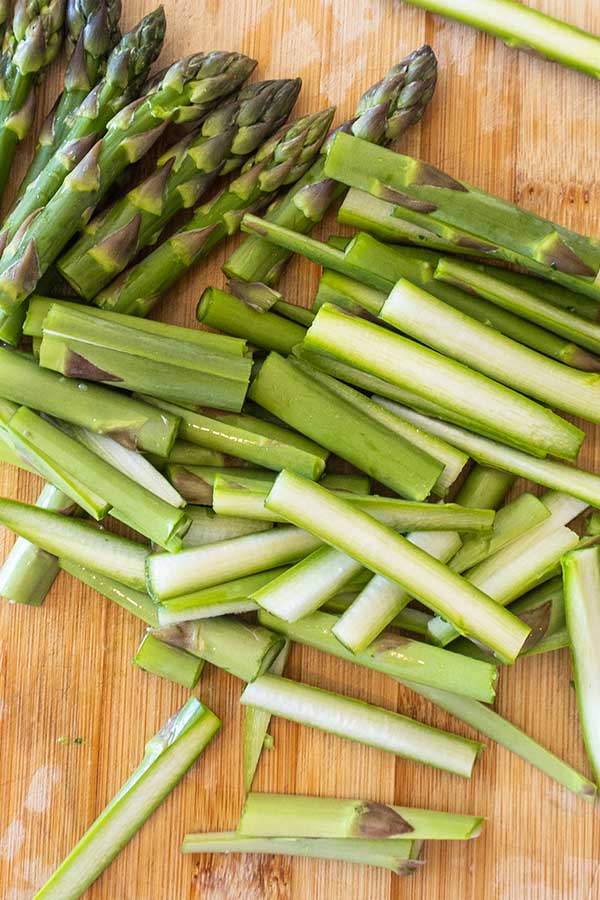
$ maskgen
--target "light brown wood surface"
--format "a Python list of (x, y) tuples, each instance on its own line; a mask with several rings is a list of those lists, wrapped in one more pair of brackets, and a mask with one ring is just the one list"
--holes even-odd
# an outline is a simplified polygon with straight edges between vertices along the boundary
[[(600, 895), (600, 829), (598, 812), (520, 760), (489, 742), (470, 782), (280, 720), (273, 722), (275, 751), (263, 754), (255, 789), (354, 797), (482, 814), (488, 819), (483, 836), (467, 844), (427, 845), (423, 870), (406, 880), (372, 869), (329, 863), (261, 857), (182, 857), (178, 851), (184, 832), (235, 828), (242, 802), (240, 681), (207, 666), (197, 693), (223, 720), (222, 732), (185, 779), (86, 896), (93, 900), (401, 900), (596, 900)], [(583, 232), (597, 235), (600, 204), (600, 83), (508, 49), (495, 40), (390, 0), (164, 0), (170, 25), (161, 64), (198, 49), (238, 49), (259, 59), (258, 77), (303, 76), (299, 113), (337, 103), (339, 120), (349, 114), (359, 94), (405, 53), (427, 41), (439, 54), (441, 83), (425, 122), (405, 139), (403, 147), (458, 176)], [(95, 593), (62, 574), (42, 609), (0, 605), (0, 897), (7, 900), (29, 899), (109, 800), (141, 757), (144, 742), (186, 698), (186, 691), (135, 669), (130, 663), (144, 627)], [(502, 671), (497, 710), (587, 774), (567, 653), (563, 651)], [(388, 679), (296, 646), (289, 674), (312, 684), (344, 692), (469, 736), (473, 733)], [(158, 313), (167, 320), (192, 326), (196, 301), (204, 285), (225, 283), (219, 268), (231, 244), (176, 289)], [(532, 5), (600, 34), (599, 0), (531, 0)], [(284, 282), (287, 298), (305, 306), (312, 300), (318, 274), (315, 267), (295, 262)], [(42, 483), (7, 466), (0, 474), (2, 494), (33, 502)], [(153, 6), (151, 0), (124, 0), (123, 24), (128, 27)], [(592, 427), (581, 457), (582, 465), (600, 472), (600, 459)], [(59, 66), (41, 90), (40, 109), (48, 107), (60, 84)], [(22, 168), (33, 143), (26, 142), (18, 166)], [(13, 538), (3, 535), (5, 550)]]

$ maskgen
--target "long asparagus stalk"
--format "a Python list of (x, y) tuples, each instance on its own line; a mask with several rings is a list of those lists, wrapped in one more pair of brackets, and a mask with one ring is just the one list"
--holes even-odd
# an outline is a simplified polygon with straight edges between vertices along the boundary
[(258, 616), (261, 624), (284, 635), (293, 641), (304, 644), (367, 668), (401, 679), (407, 679), (486, 702), (493, 702), (497, 675), (496, 666), (444, 651), (439, 648), (401, 636), (391, 631), (383, 632), (361, 652), (354, 653), (343, 646), (333, 632), (337, 617), (321, 610), (292, 623), (286, 621), (266, 611), (261, 611)]
[(221, 723), (217, 717), (197, 699), (191, 698), (163, 727), (147, 744), (145, 754), (139, 766), (126, 781), (121, 789), (78, 843), (55, 873), (36, 895), (35, 900), (77, 900), (113, 860), (186, 773), (218, 731)]
[(418, 394), (426, 400), (443, 405), (452, 417), (458, 418), (461, 424), (467, 423), (477, 430), (540, 456), (549, 453), (571, 459), (576, 456), (584, 436), (581, 431), (527, 398), (481, 374), (416, 343), (363, 320), (352, 317), (332, 306), (326, 305), (319, 311), (303, 342), (307, 350), (326, 354), (394, 384)]
[(0, 309), (11, 314), (33, 292), (42, 276), (74, 235), (85, 223), (93, 210), (124, 169), (144, 156), (171, 122), (201, 118), (214, 103), (240, 86), (254, 68), (255, 62), (240, 54), (216, 52), (191, 56), (170, 67), (155, 87), (141, 100), (125, 108), (110, 120), (105, 134), (89, 151), (69, 174), (46, 206), (24, 228), (21, 236), (5, 249), (0, 265)]
[[(246, 706), (244, 712), (243, 737), (243, 763), (244, 787), (246, 794), (250, 791), (262, 752), (266, 745), (271, 714), (256, 707)], [(279, 676), (283, 675), (292, 645), (290, 641), (286, 640), (285, 644), (269, 668), (270, 673)]]
[(57, 269), (80, 296), (91, 299), (129, 265), (143, 248), (156, 242), (169, 221), (181, 210), (196, 206), (218, 176), (234, 171), (273, 132), (284, 123), (299, 93), (301, 79), (252, 83), (206, 118), (199, 133), (188, 136), (167, 150), (160, 158), (154, 172), (135, 186), (126, 196), (92, 219), (81, 236), (58, 261)]
[(407, 0), (405, 1), (426, 10), (452, 18), (500, 37), (508, 46), (527, 51), (532, 50), (564, 65), (584, 72), (595, 78), (600, 78), (600, 40), (592, 34), (514, 0), (489, 0), (483, 5), (476, 0)]
[(429, 229), (447, 240), (478, 250), (483, 257), (500, 259), (517, 264), (535, 273), (592, 297), (600, 298), (600, 291), (596, 279), (600, 265), (600, 243), (559, 226), (505, 201), (474, 188), (423, 162), (359, 140), (350, 135), (336, 134), (325, 163), (325, 174), (352, 187), (360, 188), (395, 204), (394, 214)]
[(180, 648), (166, 644), (156, 638), (151, 634), (146, 634), (142, 640), (133, 659), (133, 664), (149, 673), (165, 678), (191, 690), (195, 688), (202, 673), (205, 661), (200, 659)]
[(243, 704), (257, 707), (278, 716), (356, 741), (469, 778), (482, 745), (419, 723), (405, 716), (347, 697), (273, 675), (262, 675), (246, 687), (239, 700)]
[(47, 68), (57, 55), (62, 44), (65, 9), (65, 0), (51, 0), (47, 4), (36, 0), (17, 0), (11, 25), (4, 36), (4, 49), (2, 54), (0, 80), (0, 196), (4, 192), (19, 144), (30, 130), (35, 112), (36, 96), (36, 86), (43, 77)]
[(154, 606), (160, 626), (191, 622), (195, 620), (256, 611), (259, 607), (250, 597), (253, 592), (285, 571), (285, 567), (277, 567), (246, 576), (242, 576), (226, 582), (163, 600)]
[(244, 212), (263, 208), (274, 192), (284, 185), (295, 183), (307, 170), (319, 152), (333, 115), (332, 108), (301, 118), (283, 128), (264, 143), (242, 168), (241, 174), (212, 200), (197, 209), (188, 223), (139, 263), (127, 270), (94, 298), (94, 303), (102, 308), (144, 316), (149, 312), (164, 292), (175, 283), (219, 242), (238, 231)]
[(594, 547), (568, 554), (563, 561), (563, 572), (567, 629), (569, 635), (580, 718), (588, 756), (597, 782), (600, 777), (600, 723), (597, 700), (600, 687), (600, 671), (596, 649), (600, 627), (600, 614), (598, 608), (598, 595), (600, 587), (600, 562), (598, 548)]
[(180, 648), (225, 670), (245, 681), (250, 682), (268, 670), (284, 646), (284, 639), (279, 635), (261, 626), (247, 624), (235, 618), (220, 616), (163, 627), (153, 632), (154, 636), (172, 647)]
[(336, 495), (287, 471), (278, 476), (266, 502), (267, 506), (303, 527), (307, 527), (323, 539), (352, 556), (376, 573), (388, 577), (441, 615), (446, 615), (462, 633), (475, 637), (495, 651), (501, 659), (514, 660), (530, 630), (504, 609), (426, 553)]
[(123, 583), (75, 562), (63, 556), (59, 561), (60, 568), (136, 617), (152, 628), (156, 628), (160, 624), (156, 606), (145, 591), (137, 590)]
[[(368, 141), (386, 143), (397, 140), (413, 124), (421, 118), (434, 92), (437, 76), (437, 61), (431, 48), (425, 46), (411, 54), (391, 69), (379, 83), (371, 87), (361, 98), (357, 107), (355, 118), (344, 123), (340, 128)], [(283, 197), (275, 201), (266, 213), (268, 220), (307, 235), (323, 217), (330, 205), (345, 192), (342, 187), (324, 176), (324, 154), (313, 165), (297, 185)], [(248, 282), (263, 282), (271, 286), (278, 282), (290, 253), (280, 248), (273, 247), (259, 237), (253, 236), (246, 239), (225, 263), (224, 270), (229, 276)]]

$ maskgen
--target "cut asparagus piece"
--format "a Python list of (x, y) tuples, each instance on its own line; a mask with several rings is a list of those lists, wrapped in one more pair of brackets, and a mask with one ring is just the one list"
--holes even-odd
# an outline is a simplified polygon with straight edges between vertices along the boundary
[(514, 0), (488, 0), (483, 6), (476, 0), (406, 0), (410, 3), (428, 11), (444, 15), (497, 36), (510, 47), (535, 52), (569, 67), (582, 71), (595, 78), (600, 78), (600, 40), (590, 33)]
[(362, 315), (368, 313), (376, 317), (386, 299), (386, 293), (375, 289), (342, 273), (333, 270), (325, 269), (320, 279), (318, 289), (311, 309), (315, 315), (324, 303), (332, 303), (356, 315)]
[(409, 336), (507, 386), (568, 413), (581, 416), (591, 421), (600, 421), (600, 378), (597, 373), (580, 372), (537, 353), (451, 307), (404, 279), (397, 283), (381, 309), (380, 316), (385, 321)]
[(269, 350), (274, 350), (285, 355), (291, 352), (292, 348), (303, 340), (305, 329), (300, 325), (273, 312), (258, 312), (246, 303), (230, 294), (210, 286), (203, 293), (196, 309), (196, 316), (198, 321), (231, 335), (246, 339), (257, 346)]
[(395, 434), (332, 392), (325, 386), (315, 382), (294, 360), (287, 360), (272, 351), (263, 364), (249, 391), (250, 398), (290, 425), (355, 465), (360, 469), (401, 495), (413, 500), (425, 500), (441, 474), (442, 465), (399, 434)]
[(596, 650), (600, 626), (600, 614), (598, 606), (598, 599), (600, 588), (600, 562), (598, 548), (592, 547), (567, 555), (563, 561), (563, 572), (567, 629), (570, 642), (580, 719), (588, 757), (597, 783), (600, 777), (600, 723), (597, 700), (600, 687), (600, 668)]
[[(261, 755), (266, 743), (271, 716), (269, 713), (255, 707), (247, 706), (244, 711), (243, 738), (243, 761), (244, 789), (247, 795), (251, 788)], [(290, 641), (286, 640), (285, 644), (271, 665), (269, 671), (272, 674), (279, 676), (283, 675), (292, 645)]]
[(144, 565), (148, 550), (146, 546), (103, 530), (90, 523), (66, 517), (60, 514), (1, 497), (0, 502), (0, 523), (60, 559), (67, 559), (100, 574), (118, 578), (120, 582), (130, 587), (143, 590), (145, 586)]
[(158, 457), (152, 455), (149, 457), (154, 466), (158, 468), (164, 468), (167, 463), (172, 464), (206, 466), (225, 466), (227, 462), (227, 457), (223, 454), (216, 451), (201, 447), (190, 442), (180, 440), (176, 440), (170, 453), (167, 459)]
[(149, 555), (147, 566), (147, 580), (149, 593), (158, 602), (199, 590), (294, 562), (312, 552), (320, 543), (319, 539), (301, 529), (287, 527), (249, 535), (202, 547), (185, 550), (175, 555), (162, 553)]
[(439, 353), (363, 320), (352, 317), (330, 305), (326, 305), (319, 311), (303, 342), (307, 350), (324, 353), (419, 395), (427, 401), (442, 405), (450, 416), (458, 418), (462, 424), (466, 421), (477, 430), (540, 456), (550, 453), (570, 459), (575, 458), (585, 435), (581, 431), (531, 400), (456, 361), (447, 359)]
[(245, 681), (250, 682), (267, 671), (284, 646), (284, 639), (279, 635), (261, 626), (247, 624), (232, 617), (209, 618), (163, 627), (152, 632), (156, 638), (172, 647), (183, 649), (192, 655), (205, 660)]
[(482, 465), (496, 467), (517, 476), (529, 479), (550, 489), (566, 493), (580, 499), (593, 506), (600, 507), (600, 477), (592, 473), (556, 461), (538, 459), (522, 452), (473, 433), (463, 428), (417, 412), (382, 398), (377, 400), (403, 418), (435, 435), (468, 453)]
[(151, 627), (159, 627), (159, 618), (156, 606), (146, 592), (137, 590), (96, 571), (78, 564), (63, 556), (59, 561), (60, 568), (101, 594), (144, 622)]
[[(215, 488), (220, 485), (232, 486), (231, 491), (237, 486), (236, 494), (242, 494), (241, 488), (247, 489), (252, 493), (254, 488), (263, 489), (263, 493), (257, 495), (262, 498), (275, 477), (270, 471), (262, 469), (250, 469), (231, 467), (193, 466), (167, 465), (166, 470), (167, 476), (172, 485), (179, 491), (188, 503), (202, 505), (212, 505), (215, 501)], [(218, 504), (215, 507), (215, 512), (229, 515), (230, 511)], [(254, 518), (252, 513), (249, 509), (248, 518)], [(239, 515), (242, 513), (236, 512), (230, 514)]]
[[(11, 602), (40, 607), (51, 587), (60, 569), (57, 558), (24, 538), (18, 538), (0, 569), (0, 595)], [(73, 515), (77, 508), (71, 499), (51, 484), (46, 484), (36, 502), (36, 506), (67, 516)]]
[(434, 766), (464, 777), (469, 778), (481, 747), (478, 743), (421, 724), (409, 718), (370, 704), (273, 675), (263, 675), (246, 686), (239, 701), (244, 705), (255, 706), (275, 715), (420, 762)]
[(208, 415), (202, 415), (172, 404), (147, 397), (143, 399), (180, 418), (179, 436), (185, 440), (207, 448), (226, 453), (265, 468), (277, 471), (284, 468), (296, 470), (312, 478), (318, 478), (324, 470), (327, 453), (310, 441), (310, 449), (297, 444), (298, 439), (307, 440), (288, 430), (249, 416), (235, 417), (231, 414), (211, 409)]
[(218, 515), (212, 509), (193, 507), (187, 507), (186, 514), (191, 521), (190, 527), (183, 539), (183, 548), (197, 547), (268, 530), (272, 527), (271, 523), (236, 517)]
[(596, 797), (596, 786), (590, 781), (542, 746), (510, 722), (482, 703), (444, 691), (404, 681), (403, 684), (487, 737), (496, 742), (549, 776), (582, 798), (593, 803)]
[(332, 490), (365, 496), (371, 494), (371, 481), (366, 475), (356, 474), (357, 475), (349, 474), (327, 473), (320, 478), (320, 484)]
[(267, 793), (251, 793), (247, 796), (237, 830), (237, 834), (258, 837), (276, 837), (283, 832), (290, 838), (324, 838), (369, 839), (376, 838), (393, 841), (409, 839), (416, 840), (468, 840), (479, 836), (484, 822), (482, 817), (447, 813), (365, 801)]
[[(389, 625), (400, 630), (427, 638), (428, 634), (428, 623), (432, 616), (423, 610), (406, 607), (394, 616)], [(357, 597), (357, 593), (345, 592), (326, 602), (323, 606), (323, 611), (340, 616), (347, 610)], [(475, 646), (467, 641), (470, 647)]]
[(100, 386), (65, 378), (55, 373), (40, 368), (31, 360), (17, 353), (0, 348), (0, 396), (66, 421), (112, 437), (127, 446), (155, 453), (160, 456), (167, 456), (173, 444), (180, 424), (177, 416)]
[(197, 699), (191, 698), (163, 727), (147, 744), (145, 754), (140, 765), (127, 780), (121, 789), (78, 843), (55, 873), (36, 895), (36, 900), (77, 900), (113, 860), (186, 773), (220, 728), (220, 720)]
[(502, 506), (508, 493), (515, 481), (515, 476), (506, 472), (476, 463), (469, 473), (467, 478), (461, 487), (456, 497), (457, 504), (470, 508), (479, 508), (483, 505), (487, 508), (497, 510)]
[(514, 661), (529, 632), (526, 626), (484, 594), (429, 555), (340, 497), (286, 470), (278, 476), (265, 504), (295, 523), (308, 528), (324, 540), (349, 554), (376, 573), (388, 577), (439, 614), (444, 615), (464, 634), (474, 637), (493, 649), (502, 660)]
[(186, 834), (182, 847), (182, 853), (234, 853), (243, 854), (250, 853), (282, 855), (296, 857), (334, 860), (376, 866), (390, 870), (399, 876), (411, 874), (419, 868), (420, 864), (417, 860), (420, 852), (420, 844), (405, 840), (390, 841), (383, 839), (321, 839), (274, 837), (260, 838), (241, 835), (236, 832), (197, 834)]
[(258, 615), (261, 624), (284, 635), (291, 640), (309, 646), (364, 667), (401, 679), (411, 679), (416, 682), (444, 689), (485, 702), (493, 702), (497, 677), (497, 669), (495, 665), (468, 658), (399, 635), (390, 631), (383, 632), (361, 652), (354, 653), (343, 646), (336, 638), (334, 631), (337, 620), (336, 616), (321, 611), (315, 612), (297, 621), (290, 623), (277, 616), (262, 610)]
[(568, 646), (568, 640), (562, 644), (562, 638), (566, 633), (565, 607), (562, 577), (558, 575), (530, 591), (511, 604), (510, 610), (532, 626), (532, 632), (522, 655), (534, 655), (540, 653), (547, 652), (551, 649), (557, 649), (559, 645)]
[(192, 690), (196, 687), (201, 675), (204, 665), (204, 661), (180, 648), (166, 644), (156, 638), (151, 634), (146, 634), (139, 646), (133, 660), (134, 664), (145, 671), (174, 682)]

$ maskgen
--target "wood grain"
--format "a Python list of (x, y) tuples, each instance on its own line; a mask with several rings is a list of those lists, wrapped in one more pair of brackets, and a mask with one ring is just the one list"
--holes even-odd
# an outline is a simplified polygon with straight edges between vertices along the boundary
[[(88, 894), (90, 900), (337, 900), (596, 900), (600, 895), (600, 831), (598, 813), (504, 750), (490, 744), (469, 783), (390, 756), (278, 720), (273, 727), (276, 749), (264, 755), (256, 789), (352, 796), (482, 814), (489, 818), (483, 837), (469, 844), (426, 847), (424, 871), (409, 879), (340, 864), (265, 858), (181, 857), (178, 846), (185, 831), (234, 828), (242, 804), (240, 682), (207, 666), (198, 695), (224, 719), (222, 733), (182, 783)], [(337, 102), (340, 117), (350, 113), (356, 96), (408, 51), (428, 40), (440, 56), (441, 76), (437, 97), (424, 123), (407, 138), (404, 147), (457, 175), (589, 234), (597, 233), (600, 186), (597, 176), (600, 86), (587, 78), (505, 48), (495, 40), (389, 0), (165, 0), (170, 26), (162, 64), (196, 49), (240, 49), (260, 59), (259, 77), (302, 74), (305, 86), (297, 108), (302, 112)], [(144, 742), (185, 698), (186, 691), (151, 677), (129, 665), (143, 628), (118, 608), (62, 575), (42, 609), (0, 607), (0, 706), (1, 728), (0, 896), (6, 900), (29, 899), (111, 797), (139, 759)], [(575, 766), (588, 771), (579, 729), (567, 653), (522, 662), (502, 676), (497, 709)], [(292, 655), (291, 676), (372, 701), (460, 733), (471, 733), (392, 681), (297, 646)], [(232, 247), (228, 245), (175, 290), (158, 313), (167, 320), (192, 326), (195, 302), (204, 285), (224, 283), (219, 266)], [(600, 6), (596, 0), (533, 0), (530, 4), (600, 34)], [(305, 306), (310, 303), (318, 276), (316, 268), (295, 261), (284, 283), (289, 298)], [(7, 467), (2, 472), (1, 493), (33, 502), (40, 485), (35, 479)], [(129, 26), (152, 7), (151, 0), (127, 0), (123, 24)], [(49, 107), (61, 81), (58, 66), (41, 91), (40, 112)], [(600, 471), (594, 428), (580, 457), (584, 466)], [(22, 170), (32, 145), (30, 140), (19, 155)]]

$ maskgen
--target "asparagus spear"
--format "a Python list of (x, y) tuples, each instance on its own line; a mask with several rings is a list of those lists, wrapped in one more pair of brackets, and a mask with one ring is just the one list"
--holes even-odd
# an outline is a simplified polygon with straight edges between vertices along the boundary
[[(244, 711), (243, 738), (243, 759), (244, 789), (247, 795), (251, 789), (254, 778), (262, 752), (266, 745), (271, 717), (269, 713), (255, 707), (247, 706)], [(283, 675), (292, 645), (287, 639), (283, 647), (269, 668), (270, 673), (279, 676)]]
[(79, 295), (91, 299), (127, 267), (144, 247), (155, 243), (170, 220), (181, 210), (196, 206), (219, 176), (236, 170), (257, 147), (285, 122), (300, 90), (300, 79), (262, 82), (246, 86), (235, 99), (230, 100), (206, 118), (199, 133), (192, 133), (167, 150), (159, 159), (155, 171), (137, 185), (123, 198), (91, 220), (81, 237), (57, 262), (58, 270)]
[(532, 50), (564, 65), (584, 72), (596, 78), (600, 78), (600, 40), (592, 34), (513, 0), (489, 0), (483, 5), (476, 0), (405, 0), (420, 8), (452, 18), (500, 37), (508, 46), (527, 51)]
[[(18, 538), (0, 569), (0, 595), (12, 602), (35, 606), (41, 605), (55, 580), (60, 568), (57, 558), (24, 538)], [(36, 502), (36, 506), (69, 516), (78, 509), (71, 499), (51, 484), (46, 484)]]
[(216, 514), (212, 509), (192, 507), (186, 507), (186, 514), (191, 521), (191, 525), (183, 540), (183, 548), (188, 548), (200, 546), (250, 534), (266, 531), (273, 527), (270, 523), (243, 518), (220, 515)]
[(133, 661), (135, 665), (149, 673), (165, 678), (192, 690), (196, 687), (204, 666), (204, 661), (180, 648), (166, 644), (156, 638), (151, 634), (146, 634), (140, 643)]
[(241, 174), (210, 202), (198, 208), (188, 223), (139, 263), (127, 270), (93, 299), (100, 308), (146, 316), (162, 294), (173, 285), (220, 241), (238, 231), (244, 212), (262, 208), (281, 186), (295, 183), (309, 168), (319, 151), (333, 115), (333, 108), (321, 112), (305, 116), (286, 126), (266, 141), (242, 168)]
[(275, 715), (384, 750), (416, 761), (435, 766), (463, 777), (469, 778), (482, 745), (419, 723), (409, 718), (373, 705), (274, 675), (263, 675), (247, 685), (240, 698), (242, 705), (255, 706)]
[(350, 186), (359, 188), (396, 204), (394, 214), (433, 231), (441, 237), (477, 250), (481, 256), (505, 260), (596, 299), (600, 298), (600, 291), (596, 279), (600, 265), (600, 243), (559, 226), (505, 201), (474, 188), (423, 162), (359, 140), (349, 135), (337, 134), (326, 159), (325, 174)]
[(220, 720), (196, 698), (191, 698), (163, 727), (148, 743), (141, 763), (49, 880), (36, 895), (35, 900), (77, 900), (113, 860), (186, 773), (220, 728)]
[(144, 156), (171, 122), (185, 122), (203, 117), (214, 103), (240, 86), (254, 68), (255, 62), (240, 54), (219, 52), (208, 54), (196, 54), (172, 65), (145, 97), (123, 109), (108, 122), (106, 134), (92, 147), (65, 179), (57, 191), (41, 212), (29, 221), (19, 238), (6, 248), (0, 264), (0, 309), (11, 313), (34, 291), (38, 282), (72, 237), (85, 223), (96, 206), (124, 169)]
[(349, 316), (333, 306), (326, 305), (320, 310), (306, 336), (303, 346), (310, 351), (323, 353), (418, 394), (426, 400), (442, 405), (450, 416), (478, 431), (540, 456), (551, 453), (571, 460), (576, 456), (584, 436), (581, 431), (531, 400), (477, 372), (403, 337), (360, 319)]
[[(339, 130), (348, 131), (364, 140), (376, 143), (388, 143), (397, 139), (422, 116), (435, 90), (437, 75), (437, 61), (431, 47), (423, 46), (393, 67), (381, 81), (370, 88), (360, 99), (354, 118), (341, 125)], [(266, 215), (268, 220), (307, 235), (323, 218), (331, 204), (344, 193), (344, 188), (324, 176), (324, 153), (312, 166), (299, 183), (284, 196), (273, 203)], [(290, 255), (288, 251), (270, 245), (259, 237), (253, 236), (246, 239), (225, 263), (224, 271), (231, 277), (248, 282), (264, 282), (269, 285), (277, 284)]]
[(59, 561), (60, 569), (66, 572), (118, 605), (151, 627), (158, 627), (160, 623), (156, 606), (145, 591), (137, 590), (104, 574), (98, 572), (84, 565), (80, 565), (65, 557), (61, 557)]
[(17, 0), (11, 25), (4, 36), (4, 48), (0, 62), (0, 197), (5, 190), (18, 145), (30, 130), (35, 112), (36, 86), (43, 77), (47, 68), (57, 55), (62, 43), (62, 33), (65, 14), (65, 0), (51, 0), (47, 3), (36, 0)]
[(65, 40), (70, 58), (64, 80), (64, 90), (46, 119), (39, 136), (33, 159), (18, 189), (17, 198), (21, 197), (27, 188), (45, 168), (62, 146), (78, 108), (90, 92), (105, 75), (109, 56), (120, 37), (118, 24), (121, 14), (121, 0), (67, 0), (66, 13), (66, 33)]

